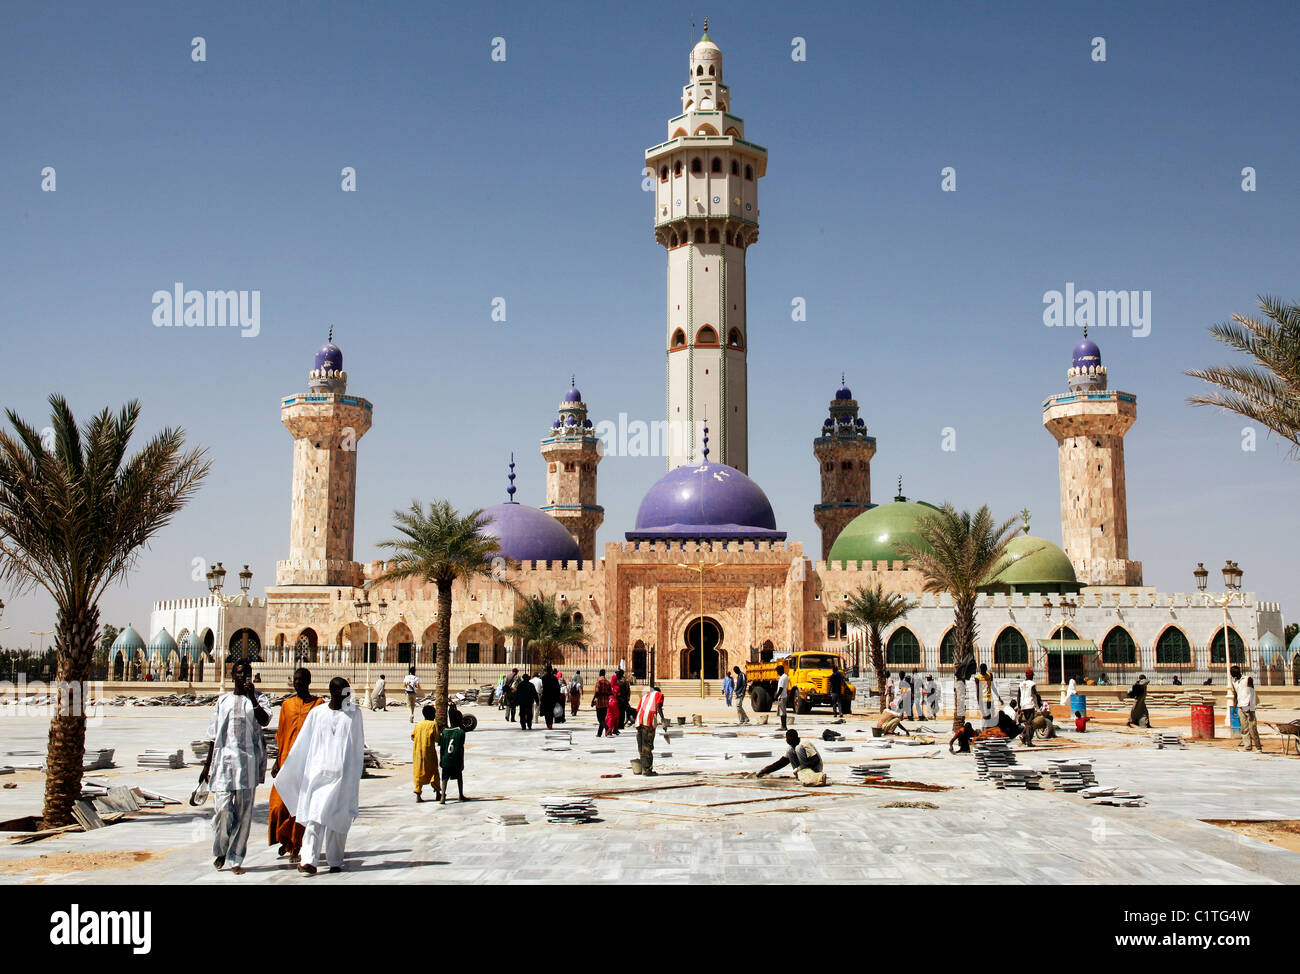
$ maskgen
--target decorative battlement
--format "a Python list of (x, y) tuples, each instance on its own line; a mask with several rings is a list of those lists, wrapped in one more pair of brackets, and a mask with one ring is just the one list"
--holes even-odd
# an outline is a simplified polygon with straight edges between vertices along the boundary
[(255, 609), (266, 608), (266, 598), (258, 599), (241, 594), (223, 604), (213, 596), (208, 596), (170, 600), (164, 600), (153, 602), (152, 612), (216, 608), (250, 608)]
[(360, 564), (354, 561), (339, 559), (315, 559), (299, 558), (278, 561), (276, 571), (276, 584), (280, 586), (299, 585), (311, 585), (355, 587), (361, 585), (362, 571)]

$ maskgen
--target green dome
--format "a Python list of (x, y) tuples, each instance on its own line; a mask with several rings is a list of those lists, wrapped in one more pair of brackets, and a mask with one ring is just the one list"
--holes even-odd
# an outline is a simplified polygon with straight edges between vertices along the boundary
[(143, 651), (146, 647), (143, 640), (136, 630), (129, 624), (120, 632), (112, 644), (110, 651), (114, 653), (121, 651), (129, 656), (139, 651)]
[(871, 509), (858, 516), (842, 530), (832, 547), (827, 560), (845, 562), (906, 561), (899, 548), (900, 543), (905, 542), (919, 546), (923, 544), (916, 529), (920, 519), (939, 509), (926, 502), (895, 501)]
[(1006, 553), (1012, 560), (989, 584), (1010, 586), (1019, 592), (1045, 588), (1052, 591), (1057, 591), (1064, 587), (1077, 589), (1079, 584), (1072, 564), (1060, 547), (1045, 539), (1027, 535), (1017, 535), (1007, 544)]

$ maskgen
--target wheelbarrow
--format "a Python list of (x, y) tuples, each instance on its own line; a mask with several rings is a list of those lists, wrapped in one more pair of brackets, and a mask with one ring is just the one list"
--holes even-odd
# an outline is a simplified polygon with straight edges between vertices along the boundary
[(1292, 739), (1296, 739), (1297, 755), (1300, 756), (1300, 720), (1287, 723), (1267, 723), (1283, 737), (1284, 747), (1284, 754), (1288, 753), (1290, 744)]

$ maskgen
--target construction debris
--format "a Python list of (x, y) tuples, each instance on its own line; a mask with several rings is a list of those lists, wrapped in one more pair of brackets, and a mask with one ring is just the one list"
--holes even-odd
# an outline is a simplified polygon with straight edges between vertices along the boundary
[(210, 742), (204, 741), (191, 741), (191, 751), (195, 759), (200, 763), (206, 762), (210, 746)]
[(581, 797), (549, 796), (538, 800), (544, 811), (547, 822), (555, 824), (578, 824), (591, 821), (596, 816), (596, 806), (593, 799)]
[(1031, 790), (1040, 790), (1041, 772), (1017, 764), (1015, 754), (1011, 751), (1006, 738), (978, 738), (974, 743), (974, 754), (978, 780), (993, 780), (999, 789), (1012, 788)]
[(901, 808), (924, 809), (938, 809), (939, 805), (926, 801), (891, 801), (878, 806), (881, 808)]
[(183, 706), (187, 707), (212, 706), (217, 700), (220, 694), (206, 694), (198, 695), (190, 693), (174, 694), (144, 697), (131, 695), (117, 694), (110, 700), (101, 700), (97, 702), (107, 706)]
[(883, 780), (889, 778), (890, 772), (890, 763), (884, 762), (851, 766), (850, 772), (853, 777), (862, 780)]
[(179, 748), (173, 752), (169, 752), (156, 749), (148, 749), (138, 757), (137, 766), (143, 768), (156, 768), (179, 769), (186, 767), (183, 748)]
[(106, 824), (92, 803), (82, 800), (77, 800), (73, 805), (71, 810), (73, 817), (83, 830), (88, 831), (103, 828)]
[(115, 755), (115, 748), (106, 748), (108, 749), (87, 750), (83, 758), (83, 771), (99, 770), (108, 769), (114, 767), (113, 759)]
[(513, 813), (499, 812), (487, 815), (487, 820), (489, 824), (504, 826), (522, 825), (527, 824), (527, 817), (522, 813)]
[(1080, 792), (1087, 788), (1096, 786), (1092, 760), (1072, 760), (1060, 758), (1049, 759), (1048, 773), (1052, 780), (1054, 790), (1070, 792)]
[(1186, 746), (1178, 732), (1160, 731), (1151, 736), (1158, 749), (1173, 748), (1185, 749)]
[(1135, 794), (1113, 787), (1094, 787), (1082, 790), (1081, 795), (1094, 805), (1106, 805), (1130, 807), (1139, 807), (1146, 804), (1141, 794)]

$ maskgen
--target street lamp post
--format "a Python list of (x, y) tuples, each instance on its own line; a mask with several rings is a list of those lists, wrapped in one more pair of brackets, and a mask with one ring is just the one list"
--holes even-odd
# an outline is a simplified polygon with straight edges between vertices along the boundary
[(702, 558), (696, 565), (680, 563), (678, 567), (698, 573), (699, 579), (699, 621), (698, 636), (700, 652), (699, 664), (700, 670), (700, 696), (702, 700), (705, 696), (704, 667), (704, 597), (703, 590), (704, 576), (707, 571), (722, 567), (722, 563), (706, 564)]
[[(11, 683), (14, 682), (14, 678), (16, 665), (16, 655), (11, 658)], [(5, 607), (3, 600), (0, 600), (0, 621), (2, 621)], [(0, 632), (7, 631), (12, 628), (8, 626), (0, 627)]]
[[(381, 596), (377, 604), (373, 606), (374, 613), (367, 592), (363, 592), (362, 596), (354, 601), (353, 605), (356, 612), (358, 621), (364, 623), (366, 627), (366, 638), (368, 643), (373, 620), (377, 638), (378, 623), (382, 623), (388, 604)], [(370, 681), (370, 654), (368, 645), (363, 645), (366, 667), (366, 700), (370, 699), (371, 688)]]
[[(217, 620), (217, 630), (214, 645), (219, 674), (219, 692), (224, 693), (224, 664), (226, 653), (224, 639), (225, 617), (225, 608), (236, 603), (241, 596), (223, 596), (222, 590), (227, 572), (220, 561), (206, 573), (207, 583), (215, 605), (220, 609)], [(247, 563), (238, 575), (242, 596), (247, 596), (253, 575)]]
[[(1238, 705), (1236, 688), (1231, 676), (1231, 656), (1229, 606), (1234, 600), (1244, 605), (1244, 594), (1241, 590), (1244, 573), (1234, 561), (1226, 560), (1222, 572), (1225, 588), (1225, 594), (1221, 599), (1207, 594), (1203, 595), (1207, 604), (1213, 603), (1222, 607), (1224, 620), (1223, 629), (1225, 675), (1228, 687), (1228, 708), (1225, 713), (1225, 726), (1231, 727), (1231, 710)], [(1198, 567), (1193, 573), (1199, 591), (1205, 593), (1209, 573), (1204, 567), (1203, 563), (1198, 563)]]
[(1067, 683), (1065, 678), (1064, 659), (1064, 644), (1065, 630), (1068, 623), (1073, 620), (1077, 611), (1077, 604), (1074, 600), (1064, 596), (1059, 606), (1062, 614), (1061, 625), (1058, 631), (1058, 637), (1060, 664), (1060, 671), (1059, 676), (1061, 684), (1060, 695), (1060, 704), (1065, 706), (1068, 702)]

